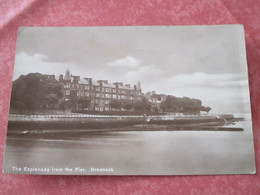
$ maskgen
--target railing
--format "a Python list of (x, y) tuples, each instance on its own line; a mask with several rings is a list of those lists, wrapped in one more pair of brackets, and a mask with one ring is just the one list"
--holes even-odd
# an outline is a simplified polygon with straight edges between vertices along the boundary
[(28, 120), (42, 121), (47, 120), (64, 120), (66, 119), (71, 120), (76, 119), (74, 120), (85, 119), (97, 119), (95, 120), (102, 119), (120, 120), (127, 119), (136, 119), (140, 120), (140, 119), (148, 121), (153, 120), (172, 120), (191, 119), (208, 119), (217, 118), (221, 116), (211, 115), (202, 115), (204, 116), (198, 115), (175, 115), (177, 114), (169, 115), (171, 114), (165, 115), (148, 116), (146, 115), (118, 115), (100, 115), (80, 114), (75, 114), (55, 115), (26, 115), (10, 114), (9, 116), (9, 120)]
[(138, 117), (142, 118), (145, 116), (135, 115), (124, 115), (126, 116), (118, 115), (97, 115), (81, 114), (73, 114), (67, 115), (69, 114), (63, 115), (25, 115), (13, 114), (9, 114), (9, 117), (13, 117), (28, 118), (28, 117), (35, 118), (94, 118), (92, 117), (99, 118), (105, 118), (103, 117), (110, 118), (116, 118), (120, 117), (124, 118), (133, 117)]
[(84, 119), (95, 120), (102, 120), (100, 119), (107, 120), (134, 120), (132, 119), (144, 120), (145, 118), (144, 116), (140, 116), (132, 115), (125, 116), (117, 115), (119, 116), (111, 115), (113, 116), (105, 115), (93, 115), (81, 114), (53, 115), (24, 115), (10, 114), (9, 117), (9, 121), (58, 121), (63, 121), (67, 120), (72, 121), (76, 121)]

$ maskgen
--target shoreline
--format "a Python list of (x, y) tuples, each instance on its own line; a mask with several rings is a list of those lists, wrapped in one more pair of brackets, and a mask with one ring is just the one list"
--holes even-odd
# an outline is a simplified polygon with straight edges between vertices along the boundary
[[(197, 132), (206, 131), (212, 131), (216, 132), (217, 131), (221, 132), (227, 131), (231, 131), (235, 132), (244, 131), (244, 129), (243, 128), (235, 127), (228, 127), (214, 126), (205, 124), (195, 125), (186, 125), (180, 126), (170, 125), (172, 126), (166, 125), (153, 125), (146, 124), (142, 125), (137, 125), (124, 127), (120, 128), (98, 129), (94, 129), (60, 130), (34, 130), (28, 131), (16, 130), (8, 132), (7, 135), (9, 138), (13, 138), (17, 137), (22, 138), (38, 138), (43, 139), (47, 138), (49, 139), (58, 138), (58, 139), (62, 138), (63, 135), (65, 139), (68, 139), (69, 137), (73, 138), (73, 136), (75, 136), (76, 140), (79, 135), (90, 136), (90, 137), (95, 136), (99, 136), (106, 135), (110, 133), (123, 132), (137, 132), (160, 131), (199, 131)], [(70, 139), (73, 140), (75, 139)]]
[(196, 116), (192, 115), (183, 117), (179, 117), (167, 115), (159, 116), (93, 116), (93, 115), (86, 117), (83, 115), (78, 115), (75, 118), (74, 115), (55, 117), (47, 117), (50, 120), (46, 120), (45, 121), (46, 117), (39, 116), (22, 116), (16, 115), (15, 117), (11, 116), (8, 121), (8, 132), (19, 130), (20, 131), (25, 130), (29, 131), (38, 130), (53, 130), (55, 131), (70, 130), (74, 131), (76, 129), (94, 130), (103, 129), (107, 131), (120, 130), (128, 128), (128, 131), (131, 131), (130, 127), (138, 131), (144, 131), (147, 129), (160, 131), (164, 128), (168, 130), (175, 130), (173, 131), (182, 130), (213, 130), (217, 131), (226, 129), (224, 128), (219, 128), (224, 125), (233, 123), (244, 120), (243, 118), (236, 118), (232, 115), (212, 116)]

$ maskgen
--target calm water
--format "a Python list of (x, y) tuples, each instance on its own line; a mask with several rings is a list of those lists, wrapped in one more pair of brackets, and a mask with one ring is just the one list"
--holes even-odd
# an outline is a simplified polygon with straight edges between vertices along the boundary
[[(5, 158), (5, 172), (11, 172), (14, 166), (22, 169), (14, 171), (16, 173), (31, 173), (27, 171), (24, 171), (24, 167), (33, 168), (50, 168), (49, 172), (43, 171), (31, 171), (32, 174), (122, 174), (130, 175), (147, 174), (155, 174), (159, 175), (164, 174), (220, 174), (251, 173), (255, 173), (255, 165), (251, 122), (247, 120), (234, 125), (246, 129), (240, 132), (188, 131), (167, 131), (123, 132), (98, 133), (96, 134), (76, 133), (68, 135), (57, 136), (57, 139), (39, 138), (35, 139), (29, 138), (25, 135), (8, 137)], [(91, 172), (91, 168), (112, 168), (114, 172)], [(51, 170), (51, 168), (60, 168), (58, 171)], [(65, 168), (71, 168), (71, 170), (65, 172)]]

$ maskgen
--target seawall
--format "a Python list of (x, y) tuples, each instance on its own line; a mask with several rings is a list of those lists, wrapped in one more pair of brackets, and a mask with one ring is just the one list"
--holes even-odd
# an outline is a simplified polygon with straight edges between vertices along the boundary
[(72, 115), (14, 115), (10, 114), (8, 122), (8, 130), (24, 130), (57, 129), (98, 129), (104, 128), (108, 129), (113, 128), (123, 127), (142, 124), (175, 125), (197, 124), (200, 123), (210, 123), (214, 122), (220, 125), (225, 123), (226, 120), (230, 120), (235, 118), (230, 117), (227, 119), (217, 116), (201, 116), (195, 115), (183, 116), (169, 115), (147, 116), (140, 116), (134, 115), (120, 116), (98, 115), (70, 114)]

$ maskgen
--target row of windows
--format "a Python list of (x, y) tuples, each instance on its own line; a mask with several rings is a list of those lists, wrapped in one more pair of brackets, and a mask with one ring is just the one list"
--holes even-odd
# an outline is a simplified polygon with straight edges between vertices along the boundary
[[(135, 98), (134, 96), (130, 96), (129, 98), (129, 96), (121, 95), (122, 96), (118, 95), (118, 96), (114, 94), (113, 95), (109, 94), (104, 94), (100, 95), (99, 93), (94, 97), (99, 98), (106, 98), (119, 99), (128, 100), (126, 99), (134, 100)], [(90, 95), (90, 93), (88, 92), (77, 92), (77, 96), (82, 97), (82, 96), (87, 97), (91, 96)], [(66, 90), (64, 93), (64, 95), (68, 95), (66, 96), (70, 95), (70, 90)], [(141, 100), (141, 98), (139, 97), (136, 99)]]
[[(110, 101), (108, 100), (102, 100), (96, 99), (95, 102), (97, 104), (106, 104), (106, 105), (110, 103)], [(91, 102), (94, 103), (94, 101)]]
[(96, 98), (95, 103), (98, 104), (109, 104), (110, 101), (108, 100), (97, 100)]
[(95, 109), (97, 111), (105, 111), (103, 110), (108, 111), (109, 111), (109, 107), (108, 106), (104, 107), (100, 107), (96, 106)]
[[(100, 106), (102, 107), (98, 106), (95, 106), (95, 110), (98, 111), (107, 111), (112, 110), (113, 111), (117, 111), (118, 109), (111, 108), (108, 106)], [(121, 109), (124, 110), (126, 109)]]
[[(102, 100), (96, 99), (95, 102), (97, 104), (103, 104), (108, 105), (110, 102), (110, 100)], [(91, 103), (93, 104), (94, 102), (92, 99)], [(141, 100), (141, 99), (142, 98), (138, 99)]]
[(89, 97), (90, 95), (90, 93), (88, 92), (77, 92), (77, 96), (82, 96)]
[[(104, 92), (109, 93), (113, 92), (114, 93), (126, 94), (128, 92), (129, 94), (129, 91), (131, 95), (140, 95), (140, 92), (136, 94), (135, 93), (134, 91), (130, 90), (120, 90), (109, 88), (100, 87), (96, 87), (95, 90), (95, 91), (100, 92)], [(65, 85), (64, 83), (64, 88), (67, 89), (71, 88), (71, 87), (73, 88), (89, 90), (91, 88), (87, 85), (83, 85), (75, 84), (66, 83)]]
[(130, 90), (119, 90), (115, 89), (107, 88), (96, 87), (95, 90), (95, 91), (99, 92), (103, 92), (112, 93), (110, 92), (114, 93), (127, 94), (125, 93), (130, 92), (131, 95), (134, 95), (134, 91)]
[[(141, 95), (141, 93), (139, 92), (135, 93), (134, 91), (130, 91), (130, 93), (123, 93), (120, 91), (117, 92), (119, 93), (112, 93), (114, 94), (127, 95)], [(99, 92), (96, 92), (96, 94), (99, 94)], [(106, 92), (104, 93), (108, 93), (110, 92)]]
[[(96, 86), (95, 91), (101, 92), (105, 92), (112, 93), (110, 92), (116, 93), (118, 91), (118, 93), (126, 94), (127, 91), (131, 91), (132, 92), (131, 90), (123, 89), (119, 90), (121, 89), (116, 90), (118, 89), (113, 88), (103, 87), (97, 87)], [(63, 87), (66, 88), (78, 88), (88, 90), (90, 89), (90, 86), (85, 84), (77, 84), (65, 83)]]
[[(107, 88), (97, 87), (96, 86), (95, 91), (101, 92), (99, 91), (103, 92), (107, 92), (111, 93), (112, 89), (111, 88)], [(113, 89), (113, 92), (115, 92), (115, 89)]]
[[(90, 93), (88, 92), (77, 92), (77, 96), (84, 96), (87, 97), (85, 96), (89, 97)], [(65, 92), (64, 90), (64, 95), (70, 95), (70, 93), (71, 95), (70, 90), (66, 90)]]
[(94, 97), (99, 98), (105, 98), (120, 99), (125, 99), (126, 100), (127, 99), (134, 100), (134, 96), (129, 96), (131, 97), (123, 95), (118, 95), (118, 96), (114, 94), (112, 95), (108, 94), (104, 94), (100, 95), (101, 94), (96, 94), (96, 96)]
[[(111, 108), (108, 106), (102, 106), (104, 107), (100, 106), (96, 106), (93, 108), (97, 111), (110, 111), (108, 110), (114, 111), (118, 111), (118, 109)], [(121, 110), (126, 110), (122, 108), (121, 108)]]
[(65, 85), (64, 83), (64, 88), (66, 88), (67, 89), (72, 87), (73, 88), (83, 89), (88, 90), (90, 89), (88, 85), (84, 85), (74, 84), (66, 83)]

